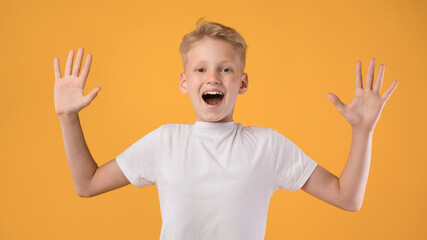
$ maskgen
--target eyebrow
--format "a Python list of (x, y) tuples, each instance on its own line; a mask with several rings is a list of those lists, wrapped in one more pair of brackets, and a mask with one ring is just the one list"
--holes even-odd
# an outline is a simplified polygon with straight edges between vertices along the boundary
[[(203, 60), (199, 60), (201, 61), (197, 61), (192, 64), (195, 64), (206, 63), (209, 61)], [(233, 63), (234, 65), (234, 61), (228, 60), (224, 60), (219, 62), (220, 63)]]

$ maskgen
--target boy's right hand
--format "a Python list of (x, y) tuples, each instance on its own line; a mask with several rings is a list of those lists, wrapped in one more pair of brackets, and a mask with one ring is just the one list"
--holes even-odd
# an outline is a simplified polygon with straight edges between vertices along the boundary
[(91, 103), (101, 88), (99, 87), (94, 88), (90, 93), (84, 96), (83, 91), (90, 68), (92, 56), (88, 54), (80, 76), (78, 76), (80, 70), (83, 53), (83, 48), (79, 48), (74, 65), (73, 64), (74, 50), (70, 50), (65, 69), (64, 77), (61, 76), (58, 57), (54, 59), (54, 68), (55, 76), (54, 95), (55, 111), (59, 116), (72, 114), (76, 114)]

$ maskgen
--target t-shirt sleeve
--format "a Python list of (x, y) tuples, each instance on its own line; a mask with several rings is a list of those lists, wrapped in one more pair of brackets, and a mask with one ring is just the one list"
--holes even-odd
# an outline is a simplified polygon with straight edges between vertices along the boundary
[(274, 160), (276, 161), (275, 168), (275, 178), (276, 186), (281, 189), (288, 190), (294, 192), (300, 189), (309, 178), (316, 167), (317, 163), (308, 156), (296, 145), (291, 141), (281, 134), (274, 130), (273, 133), (273, 150)]
[(131, 184), (139, 188), (148, 185), (153, 185), (156, 181), (156, 164), (158, 156), (156, 149), (160, 140), (160, 127), (144, 136), (116, 157), (116, 161), (123, 173), (127, 178)]

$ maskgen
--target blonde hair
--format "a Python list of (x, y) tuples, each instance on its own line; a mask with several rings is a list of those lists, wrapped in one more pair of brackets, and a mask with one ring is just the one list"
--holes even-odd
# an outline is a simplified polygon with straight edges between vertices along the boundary
[(225, 42), (229, 43), (239, 56), (240, 57), (242, 69), (241, 68), (242, 73), (245, 67), (246, 51), (248, 47), (243, 37), (234, 29), (215, 22), (210, 22), (204, 21), (204, 17), (198, 19), (196, 23), (196, 29), (192, 32), (189, 33), (184, 36), (180, 45), (180, 52), (184, 67), (184, 71), (187, 63), (187, 54), (196, 43), (207, 37), (225, 41)]

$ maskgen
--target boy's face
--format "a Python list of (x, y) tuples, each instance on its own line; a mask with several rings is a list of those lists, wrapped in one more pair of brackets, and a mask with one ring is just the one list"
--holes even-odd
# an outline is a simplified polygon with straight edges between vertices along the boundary
[(232, 117), (238, 94), (242, 94), (246, 92), (248, 87), (248, 77), (246, 73), (243, 73), (240, 58), (230, 44), (224, 41), (206, 37), (204, 39), (196, 43), (193, 47), (187, 54), (187, 63), (183, 73), (180, 76), (180, 89), (184, 94), (188, 94), (192, 103), (196, 116), (196, 121), (221, 122), (233, 121)]

